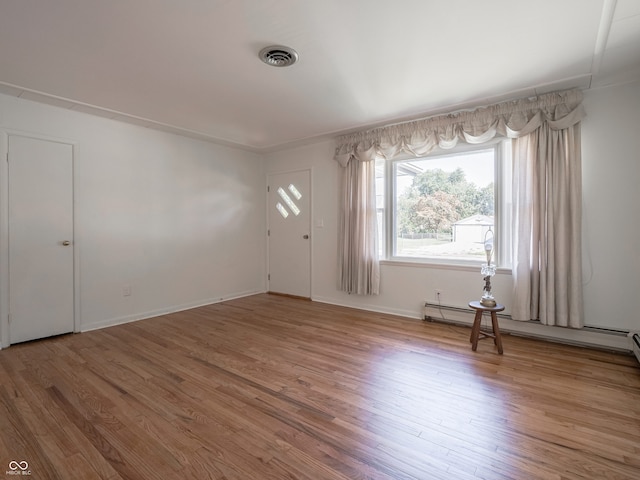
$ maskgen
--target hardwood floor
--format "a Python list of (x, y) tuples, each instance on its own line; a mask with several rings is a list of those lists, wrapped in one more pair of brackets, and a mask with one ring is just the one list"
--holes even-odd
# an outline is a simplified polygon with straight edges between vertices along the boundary
[(504, 335), (504, 355), (498, 355), (492, 342), (480, 342), (477, 352), (471, 352), (470, 329), (379, 314), (272, 295), (259, 295), (91, 332), (16, 345), (0, 352), (0, 475), (20, 472), (26, 460), (33, 479), (213, 479), (272, 480), (291, 479), (640, 479), (640, 368), (633, 357)]

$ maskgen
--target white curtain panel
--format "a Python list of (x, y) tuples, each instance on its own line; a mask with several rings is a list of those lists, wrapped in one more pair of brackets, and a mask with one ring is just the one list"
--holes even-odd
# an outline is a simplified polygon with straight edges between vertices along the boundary
[(380, 278), (378, 252), (375, 181), (375, 160), (362, 160), (354, 159), (343, 169), (341, 221), (339, 238), (341, 243), (339, 251), (339, 289), (351, 293), (363, 295), (377, 295), (379, 291)]
[(531, 134), (515, 139), (513, 146), (513, 189), (514, 193), (513, 236), (514, 240), (513, 265), (514, 293), (511, 317), (518, 320), (539, 319), (542, 324), (578, 328), (583, 327), (582, 272), (581, 245), (581, 190), (580, 133), (579, 124), (570, 125), (566, 128), (554, 129), (548, 121)]
[(580, 328), (583, 324), (581, 253), (581, 175), (580, 122), (585, 114), (582, 104), (582, 92), (577, 89), (502, 103), (473, 110), (454, 113), (342, 136), (337, 139), (335, 158), (344, 169), (343, 215), (340, 252), (340, 289), (352, 292), (370, 294), (379, 291), (371, 285), (379, 283), (379, 269), (376, 255), (375, 188), (374, 167), (377, 156), (390, 160), (403, 153), (418, 157), (426, 155), (436, 148), (451, 149), (460, 141), (478, 145), (499, 136), (513, 138), (514, 186), (513, 236), (514, 240), (513, 265), (514, 289), (512, 317), (519, 320), (539, 319), (544, 324)]

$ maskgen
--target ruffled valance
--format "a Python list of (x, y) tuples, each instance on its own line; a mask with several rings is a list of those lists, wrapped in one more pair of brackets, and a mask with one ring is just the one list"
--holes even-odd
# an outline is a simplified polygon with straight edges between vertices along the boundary
[(551, 129), (558, 130), (569, 128), (582, 120), (585, 114), (582, 104), (583, 95), (579, 89), (567, 91), (545, 94), (537, 97), (505, 102), (473, 110), (423, 119), (351, 134), (338, 137), (335, 158), (344, 168), (351, 158), (361, 161), (372, 161), (379, 155), (389, 160), (402, 153), (418, 157), (426, 155), (437, 147), (444, 149), (454, 148), (459, 141), (474, 144), (479, 144), (489, 141), (497, 135), (512, 138), (524, 136), (539, 128), (546, 121)]

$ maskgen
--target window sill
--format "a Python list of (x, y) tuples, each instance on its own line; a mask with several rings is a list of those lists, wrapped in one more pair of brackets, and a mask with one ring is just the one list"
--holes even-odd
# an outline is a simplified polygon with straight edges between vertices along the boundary
[[(381, 265), (406, 267), (438, 269), (443, 270), (452, 270), (465, 271), (477, 273), (480, 269), (481, 265), (480, 263), (449, 263), (426, 260), (422, 261), (418, 260), (392, 260), (387, 259), (379, 261)], [(510, 267), (498, 267), (495, 274), (504, 275), (511, 275), (512, 272)]]

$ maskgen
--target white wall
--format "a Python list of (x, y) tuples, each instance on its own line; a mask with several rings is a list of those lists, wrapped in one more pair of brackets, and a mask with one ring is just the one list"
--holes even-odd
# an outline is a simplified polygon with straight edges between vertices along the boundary
[[(75, 248), (79, 250), (79, 298), (81, 329), (85, 330), (265, 290), (265, 207), (263, 159), (260, 155), (11, 97), (0, 94), (0, 132), (20, 131), (37, 136), (52, 137), (74, 143), (75, 187)], [(121, 290), (124, 285), (131, 285), (132, 295), (124, 298)], [(5, 270), (6, 244), (0, 256)], [(1, 149), (6, 149), (6, 136)]]
[[(640, 205), (640, 84), (636, 84), (588, 92), (584, 101), (588, 116), (583, 125), (583, 150), (585, 225), (584, 229), (585, 261), (585, 321), (587, 325), (623, 330), (640, 329), (635, 311), (635, 295), (640, 294), (640, 261), (638, 209)], [(482, 292), (482, 276), (475, 270), (437, 268), (433, 267), (383, 264), (381, 268), (381, 295), (373, 297), (347, 295), (337, 290), (337, 228), (338, 222), (339, 168), (333, 157), (335, 144), (332, 140), (267, 154), (267, 173), (307, 167), (313, 168), (313, 208), (314, 222), (323, 219), (324, 228), (314, 228), (313, 247), (312, 297), (316, 300), (421, 318), (424, 300), (434, 301), (434, 289), (443, 290), (443, 304), (467, 308), (468, 301), (479, 297)], [(512, 284), (510, 272), (494, 276), (493, 291), (499, 301), (507, 306), (505, 313), (509, 312)], [(622, 119), (627, 125), (621, 126), (617, 119)], [(552, 331), (557, 332), (557, 328), (540, 327)]]

